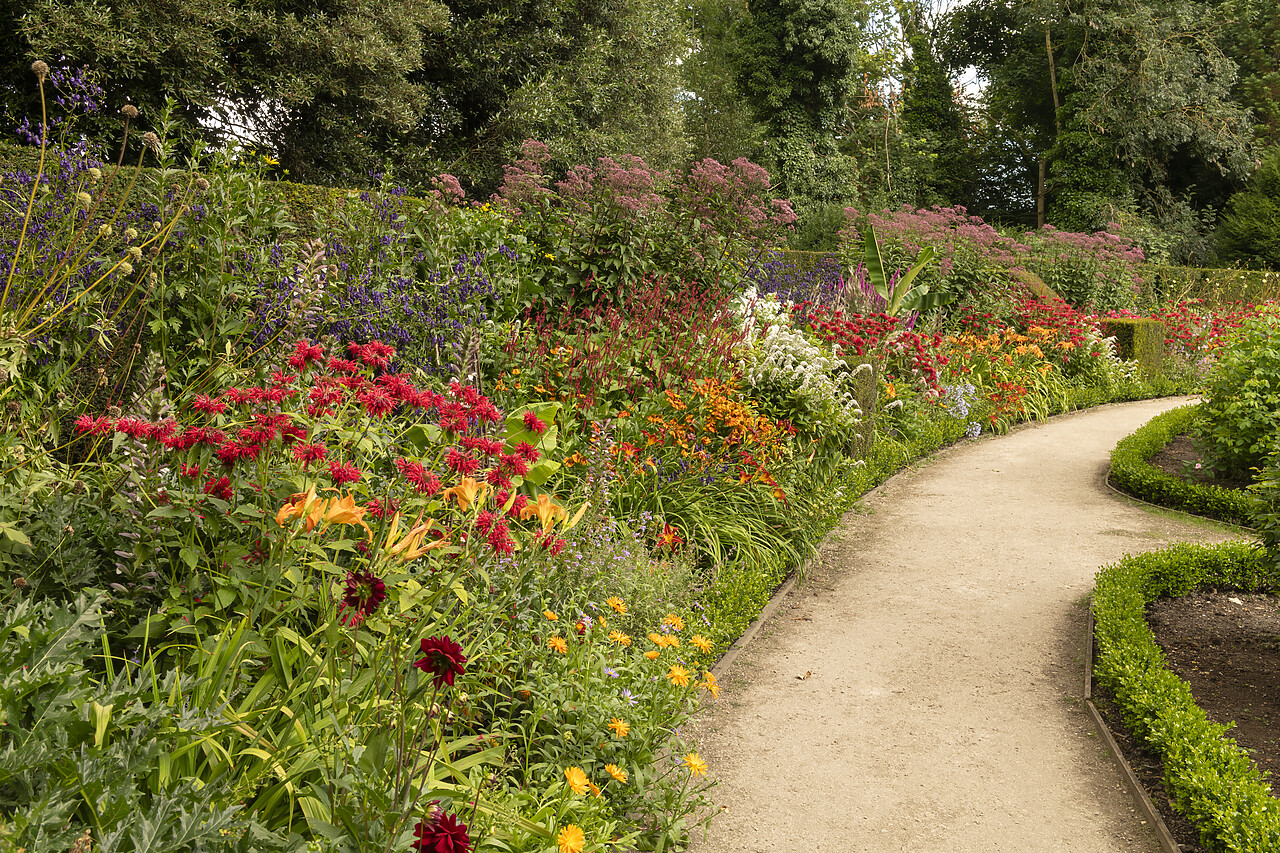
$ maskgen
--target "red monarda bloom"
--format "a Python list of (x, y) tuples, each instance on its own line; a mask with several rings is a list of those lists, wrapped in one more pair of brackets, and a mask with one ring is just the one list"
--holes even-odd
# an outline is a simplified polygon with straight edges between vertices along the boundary
[(361, 480), (363, 476), (359, 469), (352, 465), (332, 462), (328, 465), (329, 472), (336, 485), (341, 486), (350, 482), (357, 482)]
[(466, 660), (459, 645), (447, 636), (423, 638), (420, 643), (420, 650), (424, 656), (415, 662), (414, 666), (433, 676), (436, 688), (446, 685), (453, 686), (456, 676), (464, 671)]
[(526, 428), (537, 434), (543, 433), (547, 428), (547, 424), (538, 417), (531, 409), (523, 414), (523, 422)]
[(461, 823), (452, 813), (442, 813), (437, 817), (427, 821), (420, 821), (415, 827), (415, 838), (413, 849), (422, 853), (470, 853), (471, 843), (466, 825)]
[(220, 414), (225, 412), (228, 408), (226, 403), (221, 400), (221, 398), (213, 399), (206, 395), (197, 395), (192, 405), (195, 410), (201, 412), (208, 414)]
[(321, 444), (301, 444), (295, 447), (293, 453), (294, 459), (303, 464), (304, 469), (312, 462), (320, 462), (324, 461), (327, 455), (327, 449)]

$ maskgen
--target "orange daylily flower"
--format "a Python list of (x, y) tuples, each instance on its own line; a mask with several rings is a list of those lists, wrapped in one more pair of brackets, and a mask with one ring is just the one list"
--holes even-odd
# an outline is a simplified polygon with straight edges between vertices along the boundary
[(485, 498), (492, 490), (492, 486), (486, 482), (479, 482), (468, 476), (462, 478), (458, 485), (444, 490), (443, 497), (446, 504), (451, 496), (456, 499), (461, 510), (468, 511), (472, 505)]
[(276, 519), (277, 525), (284, 526), (290, 520), (300, 517), (306, 514), (316, 500), (316, 491), (314, 483), (307, 492), (292, 494), (290, 502), (283, 505), (277, 513)]
[(528, 504), (521, 509), (520, 516), (523, 521), (535, 516), (540, 520), (543, 531), (549, 530), (557, 520), (563, 520), (567, 518), (567, 511), (561, 506), (553, 502), (549, 495), (542, 494), (537, 497), (536, 503)]
[(417, 558), (431, 550), (445, 546), (449, 543), (447, 538), (439, 538), (425, 545), (422, 544), (424, 536), (434, 525), (434, 519), (429, 519), (423, 524), (420, 514), (414, 525), (401, 536), (399, 522), (402, 515), (397, 512), (390, 523), (386, 537), (380, 549), (382, 553), (389, 554), (402, 564)]
[(292, 495), (293, 500), (281, 507), (276, 516), (277, 523), (283, 526), (286, 522), (299, 517), (305, 517), (306, 532), (310, 533), (321, 524), (341, 524), (358, 525), (364, 528), (368, 539), (372, 541), (372, 531), (363, 519), (367, 511), (365, 506), (356, 504), (353, 491), (344, 496), (337, 496), (326, 499), (317, 498), (314, 485), (307, 492)]

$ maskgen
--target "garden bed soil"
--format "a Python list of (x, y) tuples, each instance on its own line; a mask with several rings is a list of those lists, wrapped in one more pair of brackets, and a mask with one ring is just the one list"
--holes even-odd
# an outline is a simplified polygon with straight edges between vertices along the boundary
[(1153, 467), (1191, 483), (1204, 486), (1215, 486), (1239, 490), (1249, 486), (1250, 480), (1246, 477), (1225, 477), (1216, 475), (1211, 468), (1205, 466), (1203, 454), (1199, 451), (1190, 437), (1185, 434), (1176, 437), (1164, 448), (1148, 460)]
[[(1173, 671), (1189, 683), (1197, 703), (1213, 721), (1223, 724), (1236, 723), (1230, 734), (1249, 753), (1261, 769), (1270, 773), (1273, 793), (1279, 790), (1276, 777), (1280, 775), (1280, 598), (1270, 595), (1253, 595), (1230, 591), (1201, 590), (1183, 597), (1154, 601), (1146, 611), (1150, 626)], [(1135, 743), (1106, 692), (1095, 688), (1095, 702), (1140, 781), (1144, 785), (1183, 851), (1203, 851), (1196, 828), (1174, 811), (1161, 781), (1161, 760)]]

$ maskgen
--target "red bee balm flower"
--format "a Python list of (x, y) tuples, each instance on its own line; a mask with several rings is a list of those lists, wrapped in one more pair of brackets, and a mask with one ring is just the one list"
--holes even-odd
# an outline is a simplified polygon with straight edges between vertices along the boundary
[(425, 821), (420, 821), (415, 827), (415, 838), (413, 849), (422, 853), (470, 853), (471, 843), (466, 825), (460, 823), (452, 813), (441, 813), (438, 817)]
[(336, 462), (331, 462), (328, 466), (328, 470), (336, 485), (340, 486), (349, 482), (357, 482), (361, 480), (363, 475), (355, 466), (347, 464), (340, 464)]
[(523, 418), (523, 422), (526, 428), (535, 433), (540, 434), (544, 432), (547, 428), (547, 424), (538, 417), (535, 412), (530, 410), (524, 413)]
[(466, 660), (459, 645), (447, 636), (421, 639), (420, 650), (425, 656), (415, 662), (414, 666), (433, 676), (436, 688), (444, 685), (453, 686), (456, 676), (464, 671)]

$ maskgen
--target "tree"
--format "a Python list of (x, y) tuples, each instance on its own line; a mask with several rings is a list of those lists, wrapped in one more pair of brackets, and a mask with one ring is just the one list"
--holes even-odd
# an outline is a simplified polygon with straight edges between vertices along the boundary
[[(117, 108), (129, 101), (141, 110), (143, 127), (155, 119), (167, 98), (173, 97), (186, 139), (218, 142), (245, 132), (264, 141), (299, 177), (345, 179), (361, 153), (376, 148), (377, 141), (412, 128), (424, 106), (421, 90), (407, 76), (421, 64), (423, 34), (446, 25), (448, 9), (434, 0), (326, 0), (304, 3), (285, 0), (44, 0), (19, 0), (0, 12), (0, 32), (17, 35), (7, 62), (7, 80), (21, 79), (13, 71), (39, 57), (55, 65), (91, 68), (106, 91), (107, 103)], [(12, 114), (39, 114), (31, 89), (13, 88), (5, 93), (6, 106)], [(251, 127), (236, 128), (232, 116), (246, 116)]]
[(1246, 189), (1232, 196), (1228, 203), (1218, 229), (1219, 252), (1223, 260), (1238, 262), (1248, 266), (1280, 270), (1280, 145), (1270, 150)]
[(737, 84), (734, 57), (739, 47), (736, 40), (739, 26), (748, 14), (746, 3), (729, 0), (695, 0), (689, 7), (689, 23), (694, 45), (690, 55), (681, 65), (684, 89), (688, 94), (684, 101), (685, 131), (692, 147), (692, 159), (696, 161), (710, 157), (725, 164), (743, 157), (759, 162), (764, 159), (764, 128), (756, 119), (752, 108)]
[(852, 160), (838, 149), (836, 135), (857, 80), (860, 51), (859, 29), (866, 12), (847, 0), (757, 0), (736, 29), (735, 61), (738, 86), (750, 101), (757, 120), (767, 129), (768, 146), (779, 169), (780, 193), (789, 198), (803, 217), (818, 208), (842, 204), (851, 194), (856, 177)]

